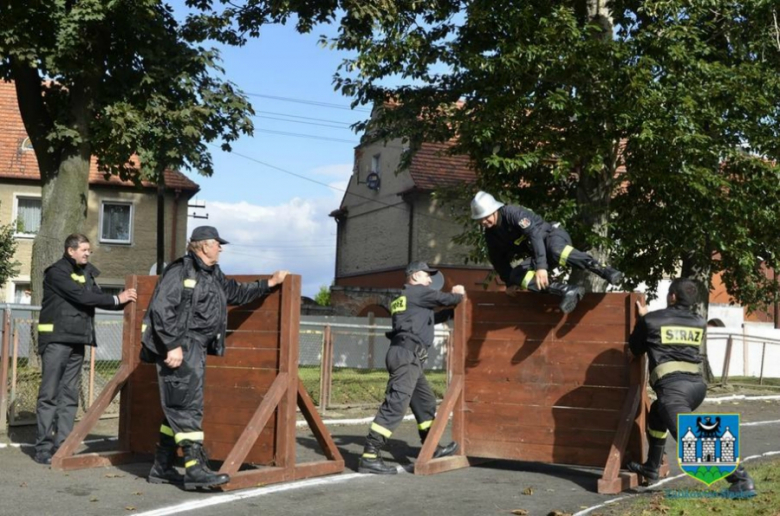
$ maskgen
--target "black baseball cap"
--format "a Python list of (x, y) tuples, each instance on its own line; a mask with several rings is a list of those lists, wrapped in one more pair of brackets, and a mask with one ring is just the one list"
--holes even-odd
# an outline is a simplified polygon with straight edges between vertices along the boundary
[(406, 275), (410, 276), (416, 272), (420, 271), (424, 271), (432, 275), (438, 274), (439, 270), (429, 267), (426, 262), (419, 261), (415, 261), (408, 264), (406, 268)]
[(190, 237), (190, 241), (199, 241), (213, 239), (220, 243), (224, 245), (230, 243), (220, 237), (217, 229), (211, 226), (201, 226), (194, 229)]

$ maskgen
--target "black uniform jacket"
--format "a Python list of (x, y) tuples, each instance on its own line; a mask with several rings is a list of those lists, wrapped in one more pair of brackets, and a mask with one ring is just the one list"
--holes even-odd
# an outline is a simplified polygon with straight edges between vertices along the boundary
[(94, 316), (96, 307), (107, 309), (122, 309), (113, 295), (102, 292), (95, 279), (100, 273), (96, 267), (89, 263), (82, 267), (66, 255), (46, 269), (43, 284), (43, 298), (38, 327), (39, 350), (41, 354), (48, 343), (95, 345)]
[[(185, 339), (194, 339), (208, 346), (208, 354), (223, 356), (225, 335), (227, 327), (227, 306), (247, 304), (271, 292), (267, 280), (248, 283), (242, 283), (226, 277), (218, 265), (206, 266), (194, 253), (190, 253), (167, 266), (155, 289), (144, 322), (142, 342), (145, 349), (164, 358), (168, 351), (185, 345)], [(141, 354), (146, 359), (153, 359), (147, 355)]]
[(705, 337), (706, 321), (688, 307), (676, 304), (666, 308), (649, 313), (639, 319), (629, 339), (629, 345), (633, 354), (638, 356), (644, 353), (648, 354), (651, 383), (654, 382), (653, 373), (659, 365), (672, 362), (694, 364), (700, 364), (702, 360), (700, 353), (700, 347)]
[(445, 293), (420, 285), (412, 285), (406, 284), (400, 296), (391, 303), (392, 325), (394, 329), (386, 334), (389, 339), (394, 340), (400, 337), (406, 337), (429, 348), (433, 344), (434, 336), (434, 325), (440, 322), (444, 322), (451, 314), (446, 312), (434, 313), (433, 309), (439, 307), (452, 306), (462, 302), (463, 296), (459, 294)]
[(486, 241), (490, 262), (504, 283), (508, 283), (512, 268), (511, 263), (514, 259), (522, 257), (532, 257), (535, 269), (548, 269), (545, 239), (553, 229), (552, 225), (533, 212), (521, 206), (503, 206), (498, 211), (499, 216), (497, 223), (494, 227), (485, 230)]

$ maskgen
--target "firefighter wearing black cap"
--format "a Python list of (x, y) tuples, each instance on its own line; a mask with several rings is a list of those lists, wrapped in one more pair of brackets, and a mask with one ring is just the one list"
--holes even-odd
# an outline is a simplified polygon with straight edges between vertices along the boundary
[[(204, 372), (207, 354), (223, 356), (227, 321), (227, 305), (242, 305), (267, 295), (271, 289), (283, 282), (288, 271), (276, 271), (270, 280), (242, 283), (226, 278), (217, 263), (224, 244), (229, 243), (222, 239), (214, 227), (203, 226), (193, 229), (186, 255), (170, 264), (165, 270), (156, 287), (144, 320), (142, 360), (156, 363), (162, 406), (165, 417), (160, 428), (160, 441), (157, 447), (154, 464), (147, 479), (152, 483), (183, 483), (185, 490), (222, 485), (229, 481), (229, 475), (215, 473), (209, 468), (207, 455), (203, 449), (204, 434), (202, 429)], [(185, 460), (185, 476), (181, 476), (173, 466), (178, 445), (183, 448)]]
[[(671, 282), (667, 296), (667, 308), (649, 313), (648, 308), (637, 301), (637, 307), (639, 318), (629, 339), (629, 346), (632, 353), (637, 356), (647, 353), (649, 362), (650, 384), (658, 397), (651, 405), (647, 423), (647, 431), (649, 443), (648, 459), (644, 464), (629, 462), (626, 468), (651, 481), (658, 480), (667, 435), (671, 434), (674, 439), (678, 440), (677, 425), (678, 414), (692, 413), (705, 399), (707, 386), (701, 374), (701, 361), (700, 348), (705, 338), (706, 321), (692, 310), (699, 297), (699, 288), (695, 281), (685, 278), (677, 278)], [(753, 492), (753, 480), (741, 469), (728, 477), (732, 491)]]
[[(569, 234), (557, 224), (551, 224), (530, 210), (521, 206), (506, 206), (489, 194), (480, 190), (471, 202), (472, 219), (477, 220), (484, 229), (489, 258), (495, 270), (506, 285), (508, 295), (514, 295), (520, 288), (535, 292), (546, 291), (561, 297), (560, 310), (565, 313), (572, 312), (585, 292), (582, 287), (559, 283), (550, 283), (548, 276), (550, 265), (571, 266), (590, 271), (614, 285), (623, 280), (623, 274), (614, 268), (603, 265), (590, 255), (573, 248)], [(532, 255), (513, 268), (511, 264), (515, 257)]]
[(100, 273), (89, 261), (92, 251), (89, 239), (84, 234), (71, 234), (65, 240), (63, 257), (46, 269), (44, 274), (42, 306), (38, 323), (38, 349), (41, 357), (42, 375), (36, 409), (38, 432), (34, 460), (42, 464), (51, 464), (52, 456), (72, 431), (77, 410), (82, 368), (86, 346), (96, 346), (94, 317), (96, 307), (111, 310), (121, 310), (127, 303), (136, 301), (137, 295), (135, 289), (124, 290), (118, 295), (103, 293), (96, 280)]
[[(391, 303), (392, 324), (393, 328), (386, 336), (392, 341), (386, 357), (386, 366), (390, 375), (386, 391), (386, 397), (371, 425), (360, 461), (358, 471), (362, 473), (395, 474), (397, 469), (383, 462), (380, 453), (389, 438), (401, 422), (410, 405), (418, 425), (418, 432), (423, 443), (435, 418), (436, 398), (424, 374), (423, 365), (434, 339), (434, 326), (452, 316), (452, 311), (434, 313), (434, 308), (452, 306), (461, 302), (465, 294), (465, 289), (459, 285), (453, 287), (451, 293), (443, 293), (431, 288), (432, 276), (438, 274), (437, 270), (429, 267), (425, 262), (411, 262), (406, 269), (406, 283), (400, 296)], [(457, 450), (457, 443), (453, 442), (446, 446), (437, 446), (434, 458), (449, 456)]]

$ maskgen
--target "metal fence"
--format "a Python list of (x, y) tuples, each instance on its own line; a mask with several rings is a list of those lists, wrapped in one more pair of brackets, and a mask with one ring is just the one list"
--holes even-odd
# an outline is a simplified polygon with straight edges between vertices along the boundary
[(752, 380), (757, 378), (757, 385), (772, 388), (780, 388), (780, 340), (779, 336), (750, 334), (718, 328), (709, 328), (707, 336), (708, 359), (716, 381), (723, 385), (727, 384), (755, 386), (756, 382)]
[[(383, 399), (388, 376), (384, 360), (390, 343), (384, 333), (390, 329), (390, 319), (378, 319), (308, 316), (301, 322), (299, 337), (299, 375), (314, 401), (322, 409), (350, 406), (378, 405)], [(6, 305), (3, 310), (6, 315), (1, 326), (4, 346), (0, 351), (3, 355), (0, 371), (0, 385), (7, 384), (6, 408), (0, 407), (0, 429), (5, 428), (3, 415), (7, 414), (9, 425), (21, 425), (34, 423), (37, 397), (40, 381), (39, 357), (35, 351), (35, 338), (39, 308), (26, 305)], [(96, 316), (97, 348), (87, 347), (82, 376), (79, 416), (88, 409), (120, 366), (123, 334), (123, 313), (98, 310)], [(446, 358), (450, 341), (450, 331), (442, 324), (435, 332), (435, 341), (425, 365), (426, 375), (438, 397), (442, 398), (448, 383)], [(119, 395), (104, 413), (109, 417), (119, 413)]]
[[(7, 326), (3, 330), (8, 332), (8, 350), (10, 357), (8, 366), (9, 388), (7, 405), (8, 423), (13, 426), (34, 423), (37, 398), (41, 376), (39, 358), (35, 348), (39, 308), (21, 305), (10, 305), (5, 308), (10, 313)], [(79, 416), (86, 411), (113, 376), (121, 363), (123, 316), (122, 312), (111, 312), (98, 310), (95, 319), (96, 339), (99, 347), (88, 346), (85, 351), (85, 358), (82, 375), (79, 409)], [(119, 398), (117, 397), (106, 410), (104, 417), (119, 415)]]
[[(385, 367), (385, 358), (390, 342), (384, 333), (392, 328), (387, 320), (378, 320), (373, 324), (365, 324), (366, 318), (352, 318), (352, 322), (334, 322), (323, 318), (319, 321), (309, 319), (301, 322), (299, 375), (314, 401), (322, 409), (352, 406), (376, 405), (384, 399), (386, 385), (389, 376)], [(447, 363), (448, 350), (450, 343), (450, 332), (445, 325), (436, 329), (434, 342), (424, 366), (427, 378), (438, 398), (442, 398), (448, 384)]]

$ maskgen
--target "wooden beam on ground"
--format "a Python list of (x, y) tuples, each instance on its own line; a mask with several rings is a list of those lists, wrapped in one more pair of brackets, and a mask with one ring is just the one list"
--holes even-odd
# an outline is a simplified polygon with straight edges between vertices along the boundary
[(52, 458), (52, 469), (60, 470), (63, 469), (62, 463), (63, 459), (72, 456), (83, 440), (93, 428), (108, 406), (120, 391), (125, 384), (130, 375), (131, 371), (129, 365), (123, 364), (95, 401), (90, 407), (84, 417), (77, 425)]
[[(421, 450), (414, 469), (415, 474), (428, 475), (452, 469), (456, 469), (468, 466), (467, 462), (462, 461), (461, 454), (435, 460), (435, 467), (432, 459), (436, 446), (439, 442), (449, 419), (449, 415), (462, 395), (464, 380), (463, 374), (454, 374), (450, 385), (440, 406), (436, 419), (431, 427), (426, 441)], [(461, 441), (460, 446), (466, 446)]]
[(622, 489), (622, 480), (618, 478), (632, 426), (633, 426), (640, 403), (643, 389), (645, 389), (645, 385), (634, 385), (629, 390), (622, 408), (619, 425), (612, 444), (602, 478), (598, 482), (598, 492), (604, 494), (614, 494), (619, 493)]
[(336, 461), (341, 461), (343, 470), (343, 458), (326, 428), (323, 422), (301, 380), (299, 378), (297, 395), (298, 397), (298, 406), (307, 422), (310, 429), (320, 445), (325, 455), (329, 460)]
[(115, 451), (111, 452), (90, 453), (67, 457), (61, 459), (58, 469), (65, 471), (96, 467), (107, 467), (130, 463), (137, 460), (135, 453), (128, 451)]

